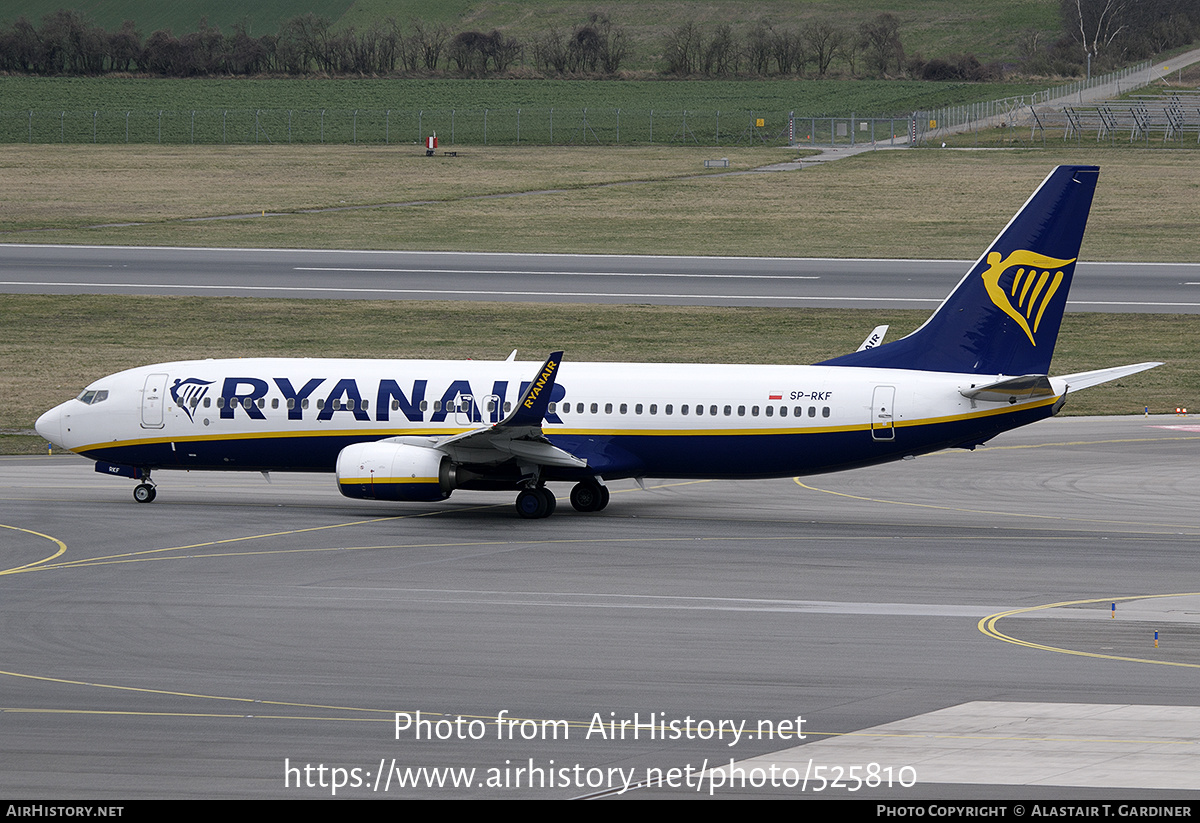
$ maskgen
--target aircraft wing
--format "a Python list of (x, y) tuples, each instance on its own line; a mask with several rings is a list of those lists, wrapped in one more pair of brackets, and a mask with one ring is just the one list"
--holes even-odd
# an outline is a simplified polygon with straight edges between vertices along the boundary
[[(513, 457), (537, 464), (574, 468), (586, 468), (587, 462), (550, 443), (543, 433), (541, 428), (550, 400), (563, 352), (552, 352), (512, 411), (498, 423), (443, 438), (419, 438), (420, 444), (448, 453), (454, 460), (465, 463), (493, 463)], [(394, 438), (410, 443), (413, 438)]]

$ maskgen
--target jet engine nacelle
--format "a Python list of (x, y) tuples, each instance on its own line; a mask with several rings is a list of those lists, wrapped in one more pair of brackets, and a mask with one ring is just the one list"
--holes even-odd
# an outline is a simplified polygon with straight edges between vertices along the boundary
[(456, 485), (454, 467), (446, 454), (435, 449), (392, 442), (371, 442), (351, 445), (340, 451), (336, 465), (336, 477), (339, 489), (343, 495), (351, 498), (396, 501), (439, 501), (448, 498)]

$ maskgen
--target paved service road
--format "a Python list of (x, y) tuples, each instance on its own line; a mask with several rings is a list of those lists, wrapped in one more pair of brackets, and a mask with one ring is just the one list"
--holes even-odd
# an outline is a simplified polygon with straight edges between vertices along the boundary
[[(44, 246), (0, 244), (0, 292), (64, 294), (174, 294), (353, 299), (401, 299), (733, 305), (935, 308), (959, 280), (972, 261), (877, 260), (489, 254), (459, 253)], [(1067, 307), (1075, 311), (1200, 313), (1200, 264), (1080, 263)]]
[[(1196, 556), (1200, 546), (1199, 427), (1186, 418), (1054, 419), (1002, 436), (975, 452), (948, 452), (856, 471), (793, 481), (620, 483), (606, 512), (582, 516), (564, 504), (546, 521), (521, 521), (508, 494), (458, 493), (443, 505), (372, 505), (339, 497), (331, 475), (240, 475), (158, 472), (158, 502), (134, 504), (129, 482), (100, 475), (76, 456), (0, 457), (0, 659), (0, 795), (25, 798), (329, 797), (401, 797), (575, 797), (644, 780), (648, 770), (678, 769), (677, 788), (636, 789), (632, 796), (698, 794), (683, 781), (703, 768), (751, 758), (798, 767), (877, 767), (914, 787), (849, 790), (852, 775), (820, 795), (815, 776), (803, 795), (865, 798), (1190, 798), (1200, 789)], [(801, 788), (714, 787), (715, 796), (800, 796)], [(673, 736), (633, 739), (635, 719)]]

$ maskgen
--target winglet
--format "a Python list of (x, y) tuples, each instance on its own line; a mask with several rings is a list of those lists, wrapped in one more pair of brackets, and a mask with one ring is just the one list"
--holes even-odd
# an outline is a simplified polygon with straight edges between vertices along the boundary
[(544, 419), (552, 395), (552, 391), (564, 351), (552, 352), (513, 410), (497, 427), (529, 426), (540, 427)]

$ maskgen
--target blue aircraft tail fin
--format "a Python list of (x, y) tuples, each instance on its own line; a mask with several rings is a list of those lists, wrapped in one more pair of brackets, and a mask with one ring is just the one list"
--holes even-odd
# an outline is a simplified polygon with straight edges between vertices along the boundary
[(1047, 374), (1098, 177), (1098, 166), (1059, 166), (1045, 180), (925, 324), (906, 337), (886, 344), (825, 361), (821, 365), (892, 368), (965, 373), (1018, 375)]

